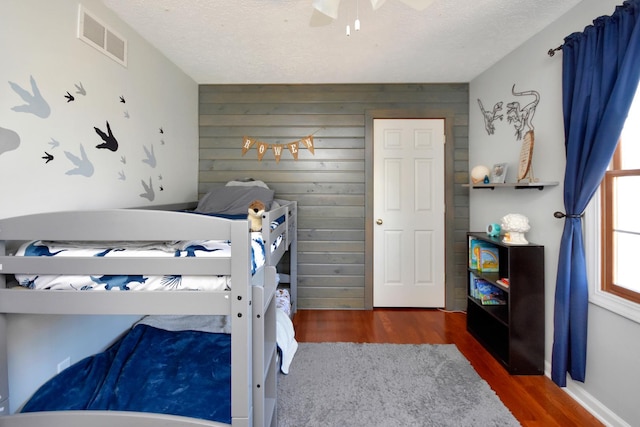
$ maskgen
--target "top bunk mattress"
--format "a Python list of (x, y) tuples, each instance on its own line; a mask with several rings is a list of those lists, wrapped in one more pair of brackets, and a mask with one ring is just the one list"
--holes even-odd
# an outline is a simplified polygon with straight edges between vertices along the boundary
[[(231, 241), (198, 240), (161, 242), (71, 242), (38, 240), (23, 243), (16, 252), (14, 256), (79, 257), (146, 257), (152, 258), (163, 257), (194, 257), (227, 258), (231, 257)], [(43, 290), (96, 290), (117, 291), (164, 290), (177, 291), (181, 290), (212, 291), (230, 290), (232, 277), (226, 275), (210, 276), (170, 275), (157, 276), (140, 274), (134, 275), (61, 275), (15, 274), (16, 280), (24, 288)], [(254, 231), (251, 235), (251, 275), (265, 264), (265, 245), (261, 233)]]

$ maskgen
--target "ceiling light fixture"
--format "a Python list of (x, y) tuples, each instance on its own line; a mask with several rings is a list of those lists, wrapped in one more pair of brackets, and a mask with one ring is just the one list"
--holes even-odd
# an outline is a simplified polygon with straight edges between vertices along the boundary
[[(340, 0), (313, 0), (312, 5), (314, 9), (333, 19), (337, 19), (340, 2)], [(398, 0), (416, 10), (421, 11), (425, 9), (435, 1), (433, 0)], [(356, 0), (356, 18), (354, 24), (354, 30), (359, 32), (361, 25), (359, 18), (359, 0)], [(387, 0), (369, 0), (372, 6), (374, 11), (381, 7)], [(346, 35), (351, 36), (351, 27), (349, 23), (346, 24)]]
[[(337, 19), (340, 0), (313, 0), (312, 3), (313, 8), (322, 13), (334, 19)], [(416, 10), (421, 11), (425, 9), (435, 1), (433, 0), (398, 0)], [(386, 0), (369, 0), (374, 10), (376, 10), (384, 4)]]
[[(356, 0), (356, 18), (354, 22), (354, 28), (355, 32), (360, 30), (359, 9), (359, 0)], [(350, 37), (351, 32), (351, 28), (349, 23), (347, 23), (346, 28), (346, 35)]]

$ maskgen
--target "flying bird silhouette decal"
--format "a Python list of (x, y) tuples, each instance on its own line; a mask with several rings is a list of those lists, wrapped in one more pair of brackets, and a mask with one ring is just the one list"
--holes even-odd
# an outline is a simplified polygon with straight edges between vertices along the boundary
[(30, 78), (31, 88), (33, 94), (13, 82), (9, 82), (12, 89), (21, 97), (25, 104), (17, 106), (11, 108), (13, 111), (33, 114), (41, 118), (47, 118), (50, 114), (51, 110), (49, 105), (43, 97), (39, 90), (35, 80), (32, 75)]
[(50, 161), (54, 160), (54, 156), (50, 154), (45, 151), (45, 156), (42, 157), (42, 159), (46, 159), (45, 165), (46, 163), (47, 165)]
[(122, 96), (120, 96), (120, 102), (122, 103), (126, 103), (125, 98)]
[(114, 152), (118, 150), (118, 142), (114, 136), (112, 132), (108, 120), (106, 123), (107, 129), (107, 134), (95, 126), (94, 128), (97, 134), (101, 137), (104, 142), (96, 146), (96, 148), (100, 149), (104, 148)]
[(66, 172), (67, 175), (79, 175), (83, 176), (88, 177), (92, 176), (94, 172), (94, 166), (88, 158), (85, 151), (83, 146), (80, 144), (80, 157), (77, 156), (70, 152), (66, 151), (64, 152), (66, 156), (76, 167)]
[(65, 96), (66, 100), (67, 98), (67, 103), (71, 102), (75, 100), (75, 97), (73, 96), (67, 91), (66, 95)]
[(58, 141), (53, 138), (52, 137), (48, 144), (50, 145), (52, 149), (55, 148), (56, 148), (60, 145), (59, 141)]
[(126, 176), (124, 172), (125, 171), (120, 171), (118, 174), (118, 179), (124, 181), (126, 180)]

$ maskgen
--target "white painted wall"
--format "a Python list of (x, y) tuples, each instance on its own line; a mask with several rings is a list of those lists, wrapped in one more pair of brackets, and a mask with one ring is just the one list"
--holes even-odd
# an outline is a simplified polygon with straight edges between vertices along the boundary
[[(154, 205), (196, 200), (197, 192), (197, 84), (123, 23), (98, 0), (82, 2), (86, 8), (129, 41), (128, 68), (123, 67), (76, 37), (78, 1), (11, 0), (4, 2), (0, 20), (5, 36), (0, 39), (0, 127), (12, 130), (20, 136), (20, 145), (17, 149), (0, 153), (0, 217), (49, 210)], [(11, 109), (24, 103), (8, 82), (13, 82), (31, 91), (30, 76), (34, 78), (52, 112), (46, 119)], [(81, 144), (94, 167), (94, 174), (89, 177), (66, 174), (75, 167), (64, 152), (79, 155)], [(93, 127), (105, 130), (107, 120), (120, 144), (117, 152), (94, 148), (102, 142)], [(151, 180), (156, 194), (153, 200), (141, 197), (143, 179), (147, 184)], [(144, 162), (146, 148), (154, 151), (157, 163), (154, 167)], [(86, 90), (86, 96), (77, 94), (75, 86), (81, 83)], [(55, 159), (47, 164), (43, 158), (45, 152), (52, 154)], [(69, 91), (76, 100), (68, 103), (64, 95)], [(61, 144), (55, 148), (50, 145), (52, 138)], [(127, 103), (119, 102), (122, 95)]]
[[(20, 145), (11, 150), (0, 142), (0, 180), (0, 217), (55, 210), (149, 206), (193, 201), (197, 199), (198, 125), (198, 85), (113, 14), (98, 0), (86, 0), (81, 4), (129, 42), (128, 68), (123, 67), (75, 37), (79, 2), (72, 0), (3, 0), (0, 21), (0, 128), (18, 133)], [(132, 323), (131, 316), (49, 316), (9, 315), (8, 332), (11, 399), (11, 411), (15, 411), (43, 380), (55, 374), (58, 363), (68, 356), (75, 362), (86, 355), (101, 349)], [(12, 109), (25, 103), (8, 82), (13, 82), (31, 92), (30, 75), (34, 78), (52, 113), (44, 118)], [(66, 174), (75, 167), (64, 153), (79, 154), (82, 145), (95, 170), (90, 177)], [(119, 151), (98, 150), (94, 147), (102, 142), (94, 130), (94, 126), (105, 130), (107, 120), (119, 142)], [(151, 181), (155, 191), (153, 200), (141, 197), (144, 191), (141, 181)], [(157, 161), (155, 167), (143, 162), (146, 147), (150, 150), (152, 145)], [(81, 83), (86, 90), (86, 97), (76, 93), (75, 85)], [(45, 163), (45, 152), (52, 154), (55, 160)], [(75, 101), (67, 103), (66, 92), (75, 96)], [(53, 139), (60, 143), (56, 148), (49, 144)], [(120, 103), (120, 95), (127, 103)], [(127, 179), (119, 179), (122, 172)]]
[[(535, 176), (542, 181), (556, 181), (560, 184), (542, 191), (505, 189), (489, 190), (470, 190), (470, 230), (484, 230), (489, 222), (498, 222), (506, 213), (521, 213), (529, 217), (531, 226), (527, 238), (531, 241), (545, 246), (546, 318), (546, 361), (550, 364), (553, 339), (553, 309), (558, 252), (564, 222), (553, 217), (553, 211), (563, 211), (563, 185), (565, 161), (561, 85), (562, 56), (560, 51), (553, 57), (547, 56), (547, 51), (562, 44), (564, 37), (573, 32), (581, 31), (598, 16), (612, 14), (619, 0), (585, 0), (470, 83), (470, 98), (469, 161), (470, 167), (480, 164), (491, 166), (495, 163), (510, 162), (508, 181), (514, 182), (521, 143), (515, 139), (513, 125), (507, 122), (506, 104), (515, 100), (525, 106), (533, 97), (516, 97), (511, 94), (511, 85), (516, 84), (516, 91), (535, 90), (542, 96), (533, 120), (536, 135), (533, 162)], [(637, 362), (637, 356), (640, 352), (640, 325), (590, 303), (586, 383), (570, 382), (567, 389), (606, 422), (612, 425), (640, 425), (640, 407), (637, 403), (637, 392), (640, 381), (640, 366)], [(479, 97), (487, 109), (502, 100), (504, 120), (496, 122), (496, 134), (490, 135), (485, 131), (483, 118), (477, 103)]]

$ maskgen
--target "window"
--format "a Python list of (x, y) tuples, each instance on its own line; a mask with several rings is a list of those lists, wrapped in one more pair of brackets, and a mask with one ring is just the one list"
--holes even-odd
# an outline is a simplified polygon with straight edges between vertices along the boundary
[(600, 285), (601, 291), (634, 303), (640, 304), (640, 276), (636, 267), (640, 248), (640, 200), (637, 195), (640, 184), (640, 116), (640, 92), (637, 92), (632, 106), (630, 110), (613, 158), (600, 187), (601, 227), (600, 238), (601, 278)]

